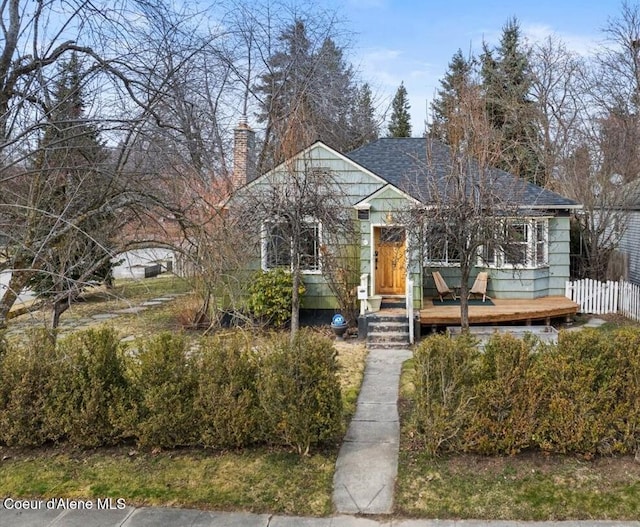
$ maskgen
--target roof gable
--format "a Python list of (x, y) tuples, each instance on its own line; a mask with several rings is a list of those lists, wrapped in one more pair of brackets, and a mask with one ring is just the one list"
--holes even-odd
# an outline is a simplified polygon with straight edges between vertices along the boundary
[(348, 164), (352, 169), (360, 172), (369, 177), (375, 182), (382, 186), (388, 183), (383, 177), (373, 172), (362, 166), (348, 156), (330, 147), (321, 141), (316, 141), (311, 145), (298, 153), (292, 158), (281, 163), (275, 167), (259, 176), (242, 187), (240, 189), (247, 189), (255, 185), (259, 185), (272, 174), (287, 171), (289, 167), (287, 165), (293, 160), (308, 160), (314, 164), (324, 157), (317, 153), (323, 151), (327, 154)]

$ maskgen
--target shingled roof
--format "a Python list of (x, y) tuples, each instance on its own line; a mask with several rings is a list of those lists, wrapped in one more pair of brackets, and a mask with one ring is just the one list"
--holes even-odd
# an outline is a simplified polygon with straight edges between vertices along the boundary
[[(451, 151), (448, 146), (436, 140), (424, 138), (381, 138), (346, 154), (348, 158), (425, 204), (429, 202), (430, 189), (429, 180), (443, 181), (451, 171)], [(499, 169), (491, 169), (489, 173), (493, 183), (502, 189), (508, 189), (515, 204), (523, 207), (556, 209), (577, 208), (577, 203), (556, 193), (525, 181)]]

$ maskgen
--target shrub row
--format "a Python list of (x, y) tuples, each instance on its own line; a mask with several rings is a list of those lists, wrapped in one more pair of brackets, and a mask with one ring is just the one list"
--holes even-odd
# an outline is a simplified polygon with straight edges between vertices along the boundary
[(468, 452), (484, 454), (514, 454), (526, 449), (535, 449), (552, 453), (578, 453), (586, 456), (634, 453), (640, 445), (640, 329), (624, 328), (612, 333), (586, 329), (577, 333), (560, 333), (558, 345), (542, 345), (532, 338), (518, 339), (509, 335), (497, 334), (487, 343), (483, 352), (478, 350), (472, 338), (463, 336), (456, 339), (440, 335), (425, 340), (415, 352), (415, 393), (411, 425), (427, 450), (432, 454), (443, 452)]
[(342, 428), (342, 402), (337, 374), (336, 353), (331, 340), (304, 330), (293, 343), (287, 335), (274, 335), (256, 343), (239, 331), (203, 339), (192, 349), (182, 336), (167, 333), (136, 344), (136, 350), (126, 349), (113, 329), (81, 331), (57, 343), (45, 330), (31, 332), (23, 346), (0, 345), (0, 442), (13, 446), (34, 446), (65, 441), (75, 446), (96, 447), (134, 441), (143, 447), (202, 446), (215, 449), (244, 447), (257, 444), (287, 445), (305, 454), (313, 446), (337, 438)]

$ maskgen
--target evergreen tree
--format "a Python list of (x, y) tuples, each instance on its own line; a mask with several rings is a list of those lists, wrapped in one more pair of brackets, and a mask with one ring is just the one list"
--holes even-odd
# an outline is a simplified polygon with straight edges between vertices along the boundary
[(407, 91), (402, 81), (401, 84), (397, 90), (392, 103), (392, 112), (390, 122), (388, 126), (388, 137), (411, 137), (411, 127), (409, 110), (410, 106), (407, 96)]
[(433, 120), (429, 128), (429, 135), (445, 143), (450, 144), (450, 139), (448, 135), (448, 124), (452, 116), (460, 111), (460, 101), (474, 85), (473, 79), (475, 59), (465, 59), (460, 49), (457, 50), (448, 66), (448, 70), (440, 83), (441, 87), (431, 105)]
[(279, 36), (280, 47), (268, 60), (268, 71), (261, 76), (256, 91), (264, 95), (258, 117), (259, 122), (265, 123), (265, 132), (263, 146), (258, 159), (258, 171), (263, 172), (274, 166), (283, 160), (282, 143), (291, 116), (301, 113), (298, 106), (305, 104), (306, 95), (312, 71), (311, 45), (304, 22), (298, 19)]
[(375, 110), (373, 104), (373, 97), (369, 83), (365, 84), (357, 88), (355, 102), (351, 108), (350, 125), (352, 130), (351, 135), (352, 141), (348, 146), (348, 150), (352, 150), (377, 139), (379, 135), (379, 129), (375, 114)]
[(47, 122), (34, 164), (34, 180), (32, 191), (41, 195), (38, 201), (45, 210), (40, 226), (41, 233), (57, 233), (55, 242), (42, 248), (47, 251), (44, 267), (31, 278), (30, 286), (42, 296), (51, 298), (54, 306), (52, 326), (57, 327), (61, 315), (79, 294), (89, 281), (107, 281), (111, 275), (111, 264), (107, 241), (102, 235), (105, 226), (110, 220), (110, 212), (83, 215), (83, 211), (100, 209), (105, 186), (109, 184), (105, 169), (107, 157), (106, 150), (100, 141), (97, 129), (85, 120), (82, 90), (82, 71), (76, 54), (61, 65), (52, 103), (47, 115)]
[(528, 54), (523, 48), (518, 21), (514, 17), (504, 26), (500, 44), (493, 52), (485, 45), (480, 59), (482, 83), (486, 100), (486, 107), (491, 125), (501, 132), (501, 144), (496, 146), (501, 153), (501, 168), (536, 183), (544, 183), (539, 180), (544, 173), (540, 156), (540, 141), (535, 124), (536, 116), (536, 106), (529, 96), (532, 85)]
[(315, 126), (318, 138), (330, 146), (338, 150), (347, 150), (352, 140), (352, 130), (350, 124), (350, 114), (357, 93), (353, 80), (354, 74), (351, 66), (344, 61), (342, 49), (337, 46), (333, 39), (326, 38), (317, 54), (313, 88), (314, 96), (312, 100), (317, 124)]
[[(353, 68), (345, 61), (343, 49), (330, 37), (324, 38), (314, 51), (314, 43), (310, 40), (304, 21), (298, 19), (280, 34), (280, 47), (268, 60), (269, 71), (261, 76), (256, 92), (264, 95), (258, 120), (266, 124), (263, 147), (258, 159), (258, 168), (262, 173), (315, 140), (321, 140), (332, 147), (342, 151), (349, 150), (361, 132), (352, 124), (352, 114), (358, 91), (354, 78)], [(296, 131), (297, 139), (292, 142), (292, 130)]]

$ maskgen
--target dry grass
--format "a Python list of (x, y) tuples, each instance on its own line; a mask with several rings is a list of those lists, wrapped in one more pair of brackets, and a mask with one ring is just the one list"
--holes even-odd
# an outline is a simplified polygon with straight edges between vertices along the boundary
[(640, 467), (631, 457), (602, 459), (590, 461), (568, 456), (546, 456), (535, 452), (511, 457), (488, 457), (464, 455), (433, 459), (411, 449), (405, 442), (401, 452), (396, 501), (398, 513), (417, 517), (507, 520), (630, 520), (640, 518)]
[(333, 451), (316, 453), (304, 458), (290, 452), (259, 449), (241, 452), (214, 453), (192, 450), (153, 454), (136, 452), (126, 448), (87, 452), (68, 452), (51, 449), (23, 454), (0, 449), (0, 458), (11, 456), (0, 462), (0, 496), (43, 498), (62, 498), (93, 499), (110, 497), (126, 499), (129, 505), (145, 506), (158, 505), (221, 510), (239, 510), (285, 514), (326, 515), (331, 512), (331, 485), (335, 460)]

